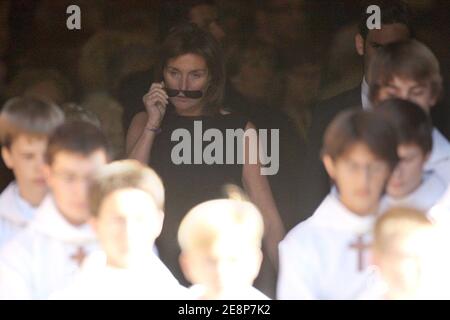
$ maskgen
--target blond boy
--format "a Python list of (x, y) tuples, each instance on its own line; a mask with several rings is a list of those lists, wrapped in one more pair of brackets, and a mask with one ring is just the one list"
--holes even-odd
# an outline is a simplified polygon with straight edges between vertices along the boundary
[(178, 233), (178, 241), (181, 247), (180, 262), (185, 277), (192, 283), (191, 291), (195, 299), (269, 299), (251, 285), (258, 274), (262, 260), (261, 241), (263, 234), (263, 221), (257, 208), (249, 202), (240, 200), (218, 199), (201, 203), (189, 211), (182, 221)]

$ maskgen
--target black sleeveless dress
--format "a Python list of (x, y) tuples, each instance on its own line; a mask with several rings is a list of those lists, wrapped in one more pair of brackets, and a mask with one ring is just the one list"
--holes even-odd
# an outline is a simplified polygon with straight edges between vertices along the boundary
[[(186, 284), (178, 263), (179, 249), (177, 238), (177, 233), (181, 220), (192, 207), (204, 201), (224, 197), (223, 190), (224, 185), (231, 183), (242, 187), (242, 173), (243, 165), (237, 162), (237, 152), (238, 144), (234, 142), (234, 159), (233, 164), (226, 164), (226, 129), (244, 129), (248, 121), (245, 117), (235, 114), (187, 117), (176, 114), (173, 106), (169, 105), (165, 116), (161, 124), (162, 131), (157, 135), (153, 144), (149, 164), (161, 177), (165, 188), (165, 218), (161, 235), (156, 241), (161, 259), (173, 273), (182, 283)], [(201, 145), (203, 150), (212, 141), (203, 141), (202, 136), (198, 134), (200, 125), (203, 133), (209, 129), (217, 129), (222, 133), (223, 141), (223, 164), (207, 164), (201, 159), (202, 164), (194, 164), (194, 138)], [(191, 148), (191, 164), (175, 164), (171, 156), (173, 148), (182, 141), (171, 141), (172, 133), (178, 129), (185, 129), (184, 133), (189, 133), (191, 139), (189, 144)], [(196, 132), (194, 126), (198, 127)]]

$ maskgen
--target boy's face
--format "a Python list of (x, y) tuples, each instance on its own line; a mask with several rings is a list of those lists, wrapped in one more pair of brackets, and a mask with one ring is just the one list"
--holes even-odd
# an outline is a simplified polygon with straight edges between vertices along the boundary
[(442, 254), (438, 249), (439, 241), (432, 227), (421, 227), (410, 231), (406, 234), (397, 236), (390, 241), (389, 249), (384, 252), (379, 252), (375, 251), (375, 262), (379, 268), (382, 276), (389, 286), (389, 298), (394, 299), (405, 299), (422, 298), (426, 298), (430, 298), (430, 294), (436, 294), (430, 290), (437, 291), (439, 282), (445, 280), (441, 277), (446, 274), (440, 274), (440, 265), (443, 261)]
[(126, 268), (132, 265), (142, 265), (142, 261), (150, 255), (153, 251), (154, 241), (159, 235), (161, 231), (163, 220), (163, 215), (162, 211), (158, 209), (152, 197), (144, 191), (137, 189), (128, 188), (115, 191), (104, 198), (99, 209), (98, 216), (92, 220), (93, 226), (96, 232), (101, 245), (107, 256), (109, 264), (115, 267), (122, 268)]
[(103, 165), (107, 163), (107, 154), (103, 149), (99, 149), (86, 156), (80, 154), (67, 151), (61, 151), (55, 154), (53, 162), (50, 166), (45, 166), (45, 170), (47, 181), (55, 200), (57, 207), (62, 214), (71, 224), (78, 225), (86, 223), (89, 217), (89, 210), (87, 192), (90, 179), (95, 172)]
[(431, 107), (435, 105), (437, 98), (432, 95), (431, 84), (428, 82), (423, 83), (419, 83), (413, 80), (396, 77), (394, 76), (392, 80), (386, 85), (381, 87), (378, 94), (377, 100), (380, 102), (392, 98), (399, 98), (410, 101), (418, 105), (428, 114), (430, 113)]
[(392, 295), (390, 298), (394, 299), (399, 298), (406, 298), (411, 295), (414, 295), (419, 288), (420, 282), (421, 256), (417, 254), (417, 249), (411, 246), (411, 241), (407, 238), (396, 239), (392, 244), (390, 250), (379, 255), (377, 263), (379, 267), (383, 277), (388, 284)]
[(23, 134), (16, 137), (9, 148), (3, 147), (2, 150), (2, 155), (6, 165), (9, 169), (13, 170), (15, 177), (20, 189), (29, 191), (33, 190), (33, 193), (42, 194), (42, 198), (44, 196), (47, 190), (47, 185), (45, 179), (43, 168), (45, 163), (44, 158), (47, 145), (47, 138), (42, 138), (30, 136)]
[(181, 257), (181, 265), (186, 278), (193, 284), (199, 284), (204, 286), (210, 292), (221, 293), (252, 285), (259, 272), (262, 256), (260, 249), (254, 246), (249, 245), (245, 246), (245, 241), (240, 241), (236, 239), (224, 239), (216, 241), (216, 244), (209, 248), (200, 248), (191, 250), (187, 252), (182, 252)]
[(383, 160), (377, 158), (365, 144), (361, 143), (357, 143), (350, 147), (348, 151), (335, 160), (328, 156), (324, 156), (324, 163), (328, 173), (335, 182), (338, 188), (341, 202), (351, 211), (362, 216), (374, 213), (378, 208), (380, 198), (390, 173), (389, 165)]
[(387, 192), (391, 197), (398, 198), (404, 197), (415, 191), (420, 186), (422, 179), (423, 167), (428, 158), (428, 154), (424, 154), (421, 148), (416, 144), (402, 144), (398, 146), (398, 155), (400, 160), (392, 174), (389, 180), (387, 188)]

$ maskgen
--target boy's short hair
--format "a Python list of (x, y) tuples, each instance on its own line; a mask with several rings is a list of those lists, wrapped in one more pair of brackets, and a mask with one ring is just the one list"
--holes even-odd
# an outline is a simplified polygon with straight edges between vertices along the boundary
[(386, 252), (393, 246), (395, 241), (400, 240), (404, 238), (420, 228), (433, 226), (432, 222), (428, 219), (425, 213), (411, 208), (392, 208), (378, 218), (374, 228), (374, 250), (381, 253)]
[(23, 134), (31, 136), (42, 137), (47, 137), (60, 125), (64, 122), (64, 114), (58, 106), (50, 102), (35, 98), (27, 97), (15, 97), (8, 100), (4, 105), (0, 115), (0, 138), (2, 146), (9, 148), (14, 140), (14, 139)]
[(432, 132), (433, 128), (430, 117), (426, 113), (426, 112), (415, 103), (405, 100), (394, 98), (396, 99), (389, 99), (382, 102), (375, 107), (375, 110), (384, 116), (387, 120), (391, 122), (397, 132), (397, 136), (398, 144), (414, 144), (420, 147), (424, 154), (428, 154), (432, 149)]
[(414, 36), (414, 30), (412, 24), (412, 16), (411, 11), (408, 5), (405, 1), (401, 0), (365, 0), (361, 1), (360, 8), (360, 20), (358, 26), (358, 30), (360, 35), (365, 39), (370, 31), (367, 26), (367, 21), (372, 13), (367, 13), (367, 8), (372, 5), (376, 5), (380, 8), (381, 24), (392, 24), (397, 23), (405, 25), (408, 29), (411, 36)]
[(406, 41), (395, 42), (379, 48), (370, 63), (368, 74), (368, 82), (370, 89), (370, 98), (373, 102), (377, 99), (380, 89), (390, 83), (394, 77), (411, 80), (421, 84), (429, 82), (431, 86), (431, 92), (434, 97), (439, 98), (442, 92), (442, 79), (439, 62), (433, 52), (424, 44), (416, 40), (411, 39)]
[(109, 155), (109, 148), (107, 139), (102, 131), (92, 124), (82, 121), (70, 121), (58, 127), (49, 138), (46, 154), (46, 160), (47, 164), (51, 165), (57, 153), (64, 151), (79, 154), (84, 156), (88, 156), (92, 153), (98, 150), (104, 150), (107, 155)]
[(98, 217), (100, 206), (106, 197), (115, 191), (129, 188), (138, 189), (143, 191), (150, 195), (158, 209), (163, 210), (164, 204), (164, 189), (162, 181), (155, 171), (135, 160), (124, 160), (113, 162), (104, 166), (96, 173), (90, 186), (89, 193), (90, 212), (93, 216)]
[(204, 202), (191, 209), (183, 219), (178, 230), (178, 241), (182, 251), (187, 251), (201, 249), (209, 249), (220, 240), (224, 240), (232, 244), (229, 240), (238, 239), (243, 246), (248, 244), (256, 248), (260, 248), (264, 229), (263, 221), (260, 212), (251, 202), (239, 200), (225, 199), (217, 199)]
[(351, 147), (357, 143), (362, 143), (366, 145), (375, 156), (387, 162), (392, 170), (398, 162), (396, 132), (392, 125), (381, 115), (371, 111), (355, 110), (351, 110), (342, 112), (335, 117), (328, 127), (325, 133), (322, 152), (322, 156), (329, 155), (334, 161), (345, 154)]

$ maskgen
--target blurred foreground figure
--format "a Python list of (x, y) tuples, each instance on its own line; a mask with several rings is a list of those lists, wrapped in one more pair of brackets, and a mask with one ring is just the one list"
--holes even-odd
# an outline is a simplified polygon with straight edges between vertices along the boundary
[(70, 286), (52, 297), (60, 299), (182, 299), (187, 297), (187, 290), (181, 286), (166, 267), (154, 253), (154, 242), (161, 232), (163, 221), (164, 190), (161, 180), (153, 170), (133, 160), (127, 160), (112, 163), (102, 168), (94, 178), (89, 191), (90, 199), (91, 223), (102, 248), (88, 256), (79, 273)]
[(87, 223), (89, 218), (88, 195), (88, 187), (95, 172), (109, 161), (108, 152), (108, 144), (106, 138), (100, 130), (91, 124), (83, 122), (69, 122), (61, 125), (54, 130), (48, 140), (43, 169), (45, 180), (50, 192), (44, 198), (26, 227), (16, 235), (1, 248), (0, 255), (0, 299), (47, 299), (52, 293), (61, 289), (67, 285), (78, 270), (86, 254), (90, 253), (97, 245), (95, 234)]
[(446, 299), (450, 297), (448, 290), (449, 277), (448, 276), (449, 256), (445, 248), (448, 238), (438, 225), (432, 223), (422, 212), (411, 209), (396, 208), (388, 211), (377, 221), (374, 231), (374, 245), (373, 250), (374, 262), (377, 267), (377, 279), (371, 293), (363, 298), (370, 299)]
[(180, 263), (185, 276), (193, 285), (190, 289), (194, 299), (238, 299), (259, 300), (268, 298), (256, 289), (252, 285), (259, 272), (262, 260), (261, 244), (263, 233), (263, 220), (257, 208), (251, 203), (246, 201), (227, 199), (219, 199), (204, 202), (191, 209), (181, 222), (178, 234), (178, 240), (181, 247)]

